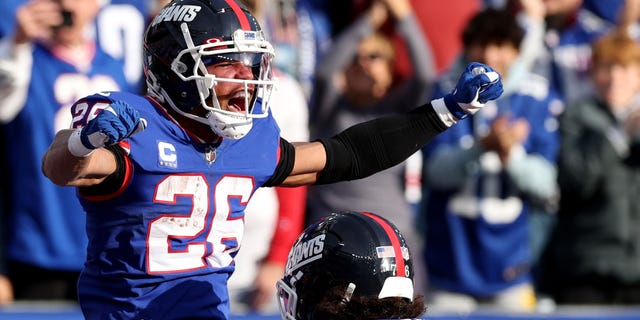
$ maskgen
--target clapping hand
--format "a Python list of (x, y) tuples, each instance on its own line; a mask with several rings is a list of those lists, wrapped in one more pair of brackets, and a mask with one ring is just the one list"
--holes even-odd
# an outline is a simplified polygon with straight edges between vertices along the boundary
[(507, 115), (500, 115), (491, 123), (489, 132), (484, 136), (480, 140), (481, 145), (487, 150), (496, 152), (501, 161), (505, 165), (508, 161), (514, 146), (524, 144), (530, 133), (530, 124), (525, 118), (512, 119)]

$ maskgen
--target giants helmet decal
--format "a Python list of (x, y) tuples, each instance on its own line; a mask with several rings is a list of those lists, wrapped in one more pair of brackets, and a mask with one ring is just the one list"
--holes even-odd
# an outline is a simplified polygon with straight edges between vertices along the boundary
[(350, 211), (331, 214), (308, 227), (295, 242), (289, 253), (284, 276), (277, 284), (279, 304), (282, 317), (289, 320), (313, 319), (314, 307), (318, 302), (319, 296), (335, 287), (344, 287), (345, 299), (349, 300), (352, 296), (375, 296), (379, 298), (394, 297), (402, 297), (413, 301), (413, 268), (408, 248), (403, 237), (395, 226), (384, 218), (371, 213)]
[[(274, 89), (275, 82), (272, 78), (272, 61), (274, 57), (273, 47), (266, 39), (257, 21), (248, 10), (232, 0), (174, 0), (164, 7), (152, 21), (145, 34), (144, 45), (144, 69), (147, 80), (148, 94), (159, 100), (163, 106), (172, 108), (181, 115), (209, 125), (215, 133), (224, 138), (239, 139), (248, 133), (252, 126), (252, 118), (267, 117), (270, 97)], [(244, 93), (237, 94), (237, 99), (244, 99), (244, 112), (235, 112), (222, 110), (214, 89), (217, 84), (222, 82), (238, 83), (243, 85)], [(220, 62), (241, 62), (252, 68), (253, 80), (221, 78), (207, 72), (206, 66)], [(202, 116), (194, 114), (194, 108), (201, 106), (207, 110), (207, 114)]]

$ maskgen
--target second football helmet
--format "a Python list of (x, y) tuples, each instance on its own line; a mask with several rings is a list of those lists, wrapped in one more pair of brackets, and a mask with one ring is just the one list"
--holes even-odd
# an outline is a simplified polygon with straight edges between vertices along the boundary
[(282, 318), (289, 320), (314, 319), (314, 309), (325, 293), (336, 288), (344, 288), (344, 300), (348, 301), (353, 297), (360, 296), (384, 298), (391, 297), (401, 297), (413, 301), (413, 268), (409, 250), (402, 235), (394, 225), (387, 220), (375, 214), (364, 212), (350, 212), (332, 213), (309, 227), (297, 239), (290, 251), (283, 278), (277, 282), (279, 304)]
[[(272, 78), (272, 61), (274, 57), (273, 47), (266, 39), (255, 17), (245, 8), (233, 0), (174, 0), (164, 7), (151, 22), (145, 34), (144, 45), (144, 64), (149, 94), (182, 115), (210, 126), (215, 133), (224, 138), (239, 139), (248, 133), (252, 126), (252, 118), (267, 117), (270, 97), (276, 84)], [(221, 82), (238, 83), (244, 85), (244, 93), (237, 95), (236, 99), (244, 99), (243, 112), (234, 112), (221, 109), (214, 87)], [(252, 69), (253, 79), (242, 79), (222, 78), (208, 73), (206, 66), (221, 62), (241, 62)], [(193, 111), (200, 105), (206, 109), (206, 114), (196, 115)]]

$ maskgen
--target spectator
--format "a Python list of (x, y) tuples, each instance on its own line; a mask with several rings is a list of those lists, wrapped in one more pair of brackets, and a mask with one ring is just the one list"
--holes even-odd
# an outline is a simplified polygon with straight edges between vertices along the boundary
[[(591, 57), (591, 42), (621, 23), (633, 24), (628, 21), (622, 21), (627, 16), (620, 13), (629, 11), (626, 6), (637, 0), (611, 0), (607, 1), (591, 0), (510, 0), (511, 4), (517, 11), (521, 3), (525, 4), (525, 15), (530, 17), (528, 27), (536, 30), (540, 28), (544, 29), (544, 46), (542, 51), (538, 51), (534, 66), (532, 70), (551, 80), (556, 91), (560, 93), (566, 105), (570, 106), (593, 91), (588, 69)], [(526, 6), (536, 2), (542, 3), (544, 10), (544, 22), (537, 17), (539, 12), (532, 13)], [(536, 21), (542, 22), (544, 26), (537, 26)]]
[[(411, 0), (411, 5), (423, 32), (432, 44), (436, 44), (432, 48), (436, 73), (440, 74), (453, 64), (455, 60), (462, 51), (462, 44), (458, 36), (462, 31), (467, 21), (483, 6), (483, 0)], [(399, 74), (403, 75), (410, 74), (413, 69), (407, 59), (397, 59), (396, 64), (396, 69)], [(398, 57), (406, 57), (407, 50), (396, 41), (397, 47), (396, 53)]]
[(56, 186), (43, 176), (40, 169), (41, 158), (57, 131), (68, 127), (71, 121), (70, 106), (79, 97), (102, 90), (129, 90), (119, 63), (100, 50), (94, 39), (88, 37), (86, 31), (93, 23), (99, 8), (98, 0), (68, 1), (30, 0), (17, 9), (15, 33), (2, 39), (0, 58), (0, 120), (3, 124), (4, 152), (9, 182), (7, 234), (8, 274), (14, 286), (16, 299), (62, 299), (76, 301), (76, 282), (85, 257), (87, 239), (84, 233), (85, 216), (73, 190)]
[[(430, 49), (415, 19), (408, 0), (376, 1), (359, 19), (336, 38), (331, 49), (318, 66), (311, 114), (312, 136), (317, 137), (331, 136), (359, 122), (372, 119), (380, 115), (404, 112), (411, 105), (418, 104), (428, 91), (436, 74)], [(400, 230), (407, 238), (414, 251), (418, 253), (420, 237), (416, 235), (413, 210), (404, 193), (404, 165), (398, 165), (377, 175), (357, 181), (348, 181), (325, 186), (313, 186), (309, 188), (307, 221), (314, 221), (333, 210), (348, 210), (353, 207), (377, 213), (394, 221)], [(393, 79), (394, 49), (389, 38), (378, 30), (389, 18), (396, 22), (397, 29), (407, 42), (414, 70), (413, 75), (394, 86)], [(417, 289), (420, 293), (426, 284), (419, 268), (416, 275)]]
[[(144, 29), (151, 13), (156, 7), (167, 0), (109, 0), (100, 2), (101, 8), (93, 24), (87, 27), (87, 32), (95, 34), (101, 49), (122, 63), (128, 84), (141, 90), (142, 82), (142, 49), (139, 45), (142, 40)], [(0, 38), (7, 34), (11, 35), (15, 32), (17, 11), (19, 7), (27, 2), (27, 0), (6, 0), (0, 2)]]
[(535, 261), (531, 251), (528, 216), (532, 214), (549, 214), (557, 197), (555, 158), (558, 144), (556, 116), (563, 106), (544, 78), (526, 72), (519, 60), (519, 50), (523, 36), (514, 16), (504, 10), (486, 9), (473, 16), (463, 32), (464, 54), (436, 84), (434, 93), (437, 98), (452, 87), (451, 78), (468, 61), (479, 61), (492, 66), (504, 77), (505, 95), (498, 100), (489, 104), (472, 119), (462, 121), (455, 127), (439, 136), (424, 148), (424, 177), (425, 195), (423, 216), (426, 222), (425, 260), (430, 286), (430, 309), (473, 309), (479, 304), (488, 304), (509, 310), (530, 311), (536, 305), (531, 268)]
[(293, 320), (322, 319), (342, 320), (363, 319), (404, 319), (418, 317), (425, 312), (424, 297), (414, 293), (412, 256), (403, 236), (393, 224), (384, 218), (373, 213), (346, 211), (328, 215), (310, 225), (299, 237), (290, 250), (285, 276), (277, 283), (282, 319)]
[(328, 18), (321, 4), (311, 0), (241, 0), (254, 14), (261, 23), (266, 34), (277, 52), (274, 62), (278, 69), (292, 76), (302, 87), (306, 102), (310, 100), (318, 57), (327, 50), (331, 41)]
[(560, 304), (640, 304), (640, 240), (637, 235), (640, 224), (640, 199), (637, 192), (640, 187), (640, 103), (640, 44), (622, 32), (611, 32), (596, 41), (593, 45), (593, 64), (589, 72), (595, 88), (593, 95), (569, 108), (561, 118), (560, 128), (562, 141), (559, 158), (559, 183), (562, 195), (557, 229), (549, 250), (549, 267), (544, 274), (548, 289)]

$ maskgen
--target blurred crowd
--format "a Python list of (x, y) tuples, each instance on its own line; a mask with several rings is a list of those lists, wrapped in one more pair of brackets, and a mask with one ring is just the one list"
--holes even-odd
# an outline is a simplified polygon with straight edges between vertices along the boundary
[[(382, 115), (404, 112), (453, 90), (462, 68), (474, 60), (490, 65), (502, 75), (505, 93), (473, 116), (459, 122), (402, 164), (362, 180), (298, 188), (264, 188), (251, 199), (245, 216), (246, 232), (229, 285), (233, 312), (277, 313), (275, 282), (281, 278), (289, 249), (306, 224), (332, 212), (350, 210), (375, 212), (393, 222), (405, 236), (412, 252), (417, 293), (425, 296), (429, 310), (471, 311), (482, 305), (523, 312), (537, 311), (542, 300), (560, 304), (640, 304), (640, 96), (640, 0), (239, 0), (255, 14), (276, 52), (274, 77), (280, 82), (271, 109), (282, 130), (282, 136), (291, 141), (305, 141), (333, 135), (352, 125)], [(71, 123), (70, 105), (81, 97), (97, 91), (120, 90), (142, 93), (142, 40), (146, 25), (167, 0), (4, 0), (0, 2), (0, 142), (4, 157), (0, 158), (1, 217), (0, 222), (0, 305), (25, 300), (76, 301), (76, 282), (85, 257), (84, 213), (72, 189), (55, 186), (40, 173), (40, 160), (56, 132)]]

